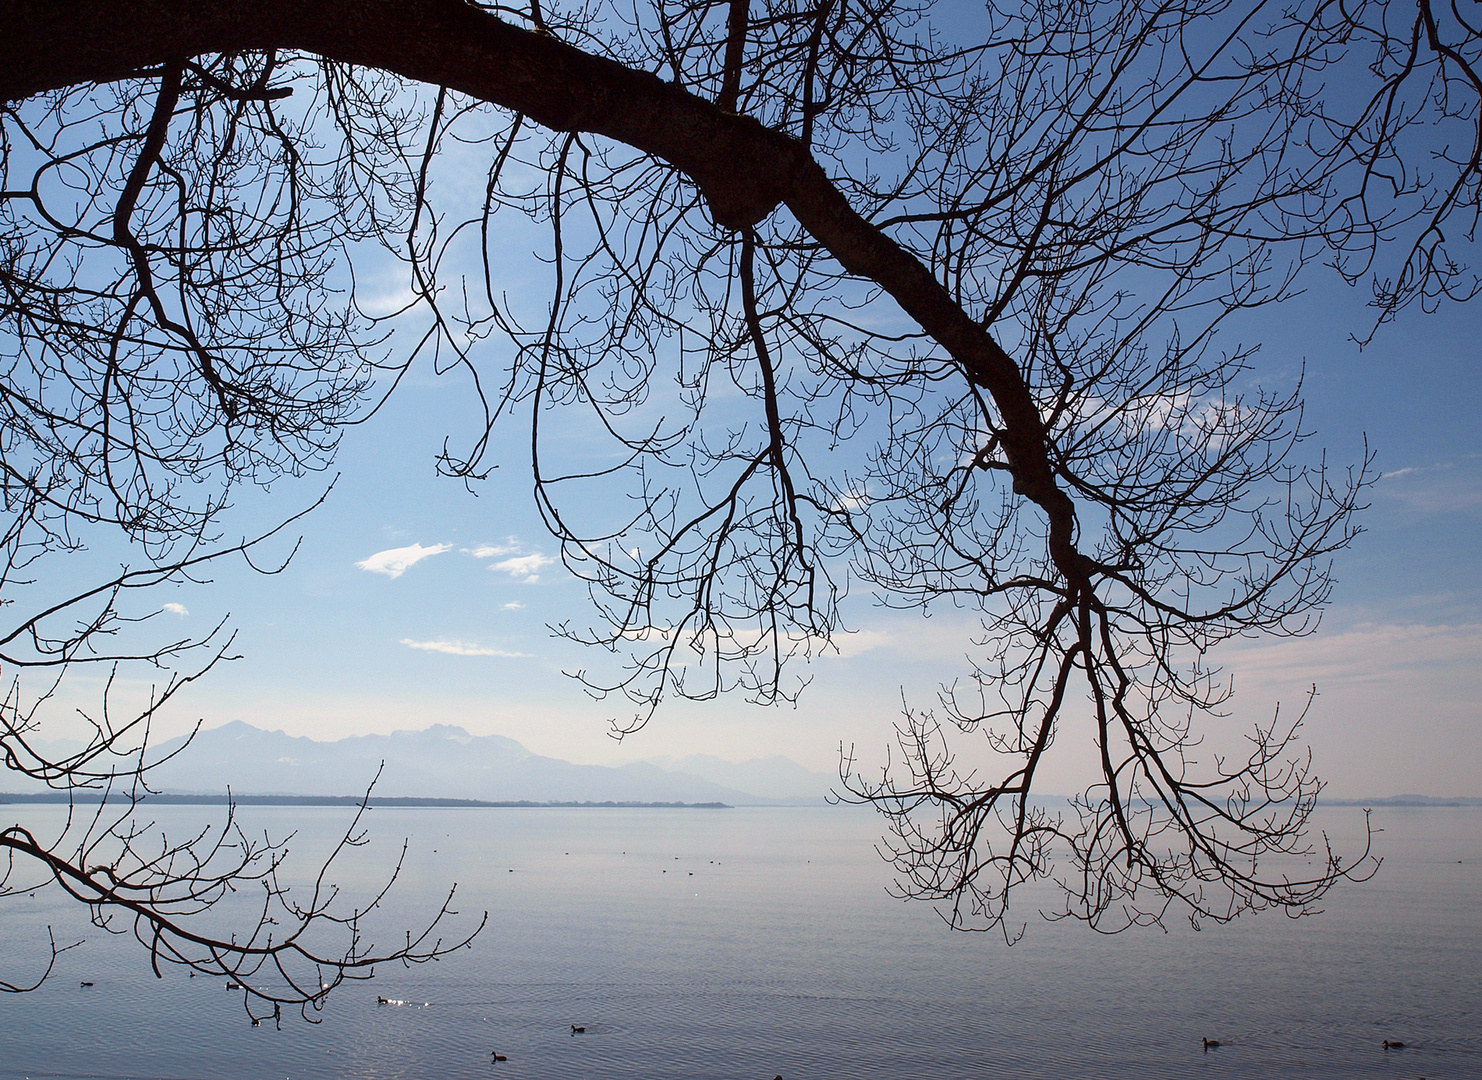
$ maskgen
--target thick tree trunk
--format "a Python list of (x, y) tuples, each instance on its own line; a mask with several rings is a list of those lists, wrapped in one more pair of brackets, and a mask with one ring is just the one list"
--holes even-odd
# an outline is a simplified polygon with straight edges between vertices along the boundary
[(733, 229), (756, 223), (782, 204), (849, 273), (875, 281), (992, 396), (1006, 430), (1002, 442), (1020, 494), (1036, 502), (1048, 516), (1050, 556), (1076, 587), (1085, 584), (1084, 562), (1074, 549), (1074, 512), (1070, 499), (1055, 483), (1043, 422), (1018, 368), (981, 325), (957, 304), (920, 261), (858, 215), (801, 143), (746, 116), (734, 115), (658, 77), (576, 49), (549, 35), (520, 29), (459, 0), (0, 0), (0, 98), (11, 102), (63, 87), (124, 78), (174, 58), (275, 48), (310, 52), (332, 60), (385, 70), (418, 82), (443, 86), (521, 113), (552, 130), (596, 133), (661, 158), (691, 177), (703, 193), (717, 222)]

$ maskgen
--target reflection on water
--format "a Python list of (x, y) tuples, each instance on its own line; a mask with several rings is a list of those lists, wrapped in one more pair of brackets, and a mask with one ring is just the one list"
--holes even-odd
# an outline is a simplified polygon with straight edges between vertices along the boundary
[[(1375, 814), (1383, 870), (1373, 881), (1336, 891), (1322, 916), (1294, 921), (1275, 913), (1196, 933), (1184, 925), (1100, 939), (1078, 925), (1042, 923), (1028, 904), (1019, 911), (1029, 931), (1011, 950), (996, 936), (951, 934), (929, 907), (887, 897), (888, 871), (871, 850), (880, 821), (860, 808), (744, 808), (728, 810), (376, 809), (370, 817), (376, 845), (338, 880), (368, 894), (406, 836), (412, 853), (380, 932), (387, 941), (455, 880), (462, 911), (490, 910), (490, 925), (469, 950), (427, 967), (381, 969), (373, 982), (342, 987), (317, 1025), (249, 1026), (239, 998), (218, 982), (171, 971), (156, 981), (139, 947), (108, 939), (50, 893), (0, 906), (0, 965), (17, 964), (48, 923), (89, 942), (61, 959), (55, 977), (38, 993), (0, 998), (0, 1077), (603, 1077), (696, 1078), (921, 1077), (1458, 1077), (1482, 1075), (1482, 889), (1482, 809), (1394, 809)], [(335, 808), (250, 808), (242, 814), (252, 828), (299, 832), (292, 856), (305, 873), (348, 816)], [(1325, 810), (1321, 824), (1350, 850), (1360, 842), (1361, 810)], [(161, 806), (150, 816), (182, 832), (209, 810)], [(59, 808), (25, 807), (18, 816), (38, 824)], [(1408, 1044), (1386, 1054), (1384, 1038)], [(1204, 1036), (1223, 1044), (1205, 1053)]]

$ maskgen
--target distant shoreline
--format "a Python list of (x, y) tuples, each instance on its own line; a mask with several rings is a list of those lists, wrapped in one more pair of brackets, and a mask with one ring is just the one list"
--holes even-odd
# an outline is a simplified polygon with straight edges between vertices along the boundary
[(1319, 806), (1383, 808), (1440, 808), (1477, 807), (1482, 806), (1482, 798), (1472, 797), (1435, 797), (1420, 795), (1401, 795), (1375, 799), (1344, 799), (1319, 797)]
[[(676, 809), (733, 809), (735, 805), (722, 802), (699, 802), (615, 800), (484, 800), (426, 797), (391, 797), (372, 794), (369, 804), (374, 807), (433, 808), (473, 808)], [(151, 793), (139, 802), (167, 805), (316, 806), (359, 806), (364, 800), (364, 796), (303, 796), (299, 795)], [(1319, 807), (1410, 808), (1482, 808), (1482, 797), (1440, 797), (1406, 794), (1380, 798), (1319, 798)], [(66, 804), (69, 800), (79, 804), (97, 804), (102, 796), (95, 790), (78, 790), (73, 792), (0, 793), (0, 804)], [(810, 805), (814, 804), (770, 803), (766, 805)], [(127, 796), (116, 792), (116, 799), (121, 802)]]
[[(480, 808), (568, 808), (593, 809), (618, 808), (651, 809), (732, 809), (731, 805), (720, 802), (697, 803), (625, 801), (491, 801), (445, 798), (392, 797), (373, 796), (368, 800), (371, 807)], [(362, 796), (229, 795), (151, 793), (139, 801), (162, 805), (341, 806), (358, 806), (367, 800)], [(65, 804), (69, 802), (95, 804), (101, 801), (101, 792), (83, 790), (74, 792), (0, 793), (0, 804)], [(121, 803), (127, 796), (117, 795)]]

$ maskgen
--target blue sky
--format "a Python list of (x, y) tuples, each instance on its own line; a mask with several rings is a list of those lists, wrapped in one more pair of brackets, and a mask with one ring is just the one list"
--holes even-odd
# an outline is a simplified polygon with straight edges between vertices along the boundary
[[(283, 573), (264, 577), (233, 561), (214, 567), (209, 584), (177, 588), (152, 600), (169, 606), (158, 622), (198, 634), (229, 615), (240, 658), (193, 686), (159, 718), (157, 737), (236, 720), (322, 739), (447, 723), (516, 739), (536, 751), (590, 764), (702, 752), (735, 760), (780, 753), (816, 770), (836, 769), (840, 745), (854, 744), (863, 767), (882, 760), (903, 701), (929, 707), (937, 687), (963, 675), (975, 621), (943, 610), (930, 618), (879, 609), (858, 589), (845, 612), (856, 633), (807, 667), (812, 681), (797, 707), (757, 708), (739, 699), (665, 705), (646, 729), (620, 743), (608, 736), (608, 720), (630, 714), (618, 704), (593, 700), (563, 672), (594, 663), (580, 648), (551, 636), (547, 624), (592, 618), (584, 588), (565, 572), (532, 504), (527, 414), (503, 421), (489, 459), (501, 465), (472, 495), (460, 483), (436, 477), (435, 460), (446, 436), (468, 438), (476, 421), (464, 379), (437, 376), (420, 360), (376, 417), (346, 433), (335, 468), (339, 478), (326, 503), (274, 549), (283, 556), (301, 530), (300, 550)], [(1482, 461), (1481, 301), (1428, 314), (1410, 309), (1361, 350), (1349, 335), (1369, 329), (1364, 289), (1349, 289), (1323, 267), (1308, 267), (1303, 295), (1222, 331), (1218, 347), (1260, 342), (1254, 377), (1269, 387), (1286, 388), (1305, 370), (1307, 461), (1323, 451), (1336, 467), (1363, 460), (1366, 441), (1384, 478), (1372, 487), (1362, 536), (1336, 560), (1334, 600), (1317, 633), (1305, 639), (1232, 641), (1212, 657), (1235, 676), (1232, 716), (1212, 725), (1210, 746), (1237, 750), (1245, 730), (1277, 708), (1298, 711), (1314, 682), (1319, 692), (1303, 731), (1333, 794), (1352, 797), (1410, 792), (1482, 795)], [(541, 306), (547, 267), (522, 253), (547, 245), (543, 231), (516, 215), (504, 215), (498, 248), (514, 255), (498, 273), (500, 287)], [(249, 533), (315, 501), (331, 477), (327, 474), (240, 494), (228, 529)], [(1042, 776), (1046, 791), (1069, 792), (1089, 779), (1090, 732), (1069, 721)], [(383, 259), (356, 265), (361, 301), (390, 312), (408, 298), (404, 268)], [(482, 196), (485, 147), (451, 144), (444, 160), (452, 194)], [(52, 713), (60, 717), (101, 685), (97, 673), (77, 680)], [(136, 671), (124, 688), (138, 700), (149, 688)], [(869, 316), (885, 325), (902, 318), (893, 308)]]
[[(551, 637), (547, 623), (591, 618), (583, 588), (565, 572), (534, 511), (523, 418), (505, 426), (493, 458), (501, 465), (473, 496), (456, 482), (435, 477), (434, 458), (445, 434), (468, 430), (464, 385), (417, 368), (373, 422), (348, 432), (337, 463), (338, 481), (327, 503), (303, 522), (301, 548), (285, 572), (265, 578), (236, 563), (217, 566), (210, 585), (183, 587), (156, 599), (174, 606), (161, 615), (195, 631), (229, 613), (243, 659), (217, 669), (161, 717), (156, 736), (175, 735), (199, 718), (209, 727), (236, 720), (322, 739), (448, 723), (517, 739), (535, 751), (587, 763), (616, 763), (661, 754), (711, 753), (733, 760), (780, 753), (819, 771), (836, 769), (840, 744), (855, 744), (863, 766), (882, 760), (902, 700), (929, 705), (936, 686), (962, 675), (973, 622), (947, 614), (929, 618), (880, 610), (864, 595), (853, 596), (847, 617), (858, 633), (841, 641), (841, 654), (813, 660), (810, 686), (797, 707), (757, 708), (737, 698), (703, 704), (669, 703), (645, 730), (619, 743), (608, 736), (608, 718), (626, 711), (590, 698), (563, 672), (592, 662), (578, 647)], [(1276, 708), (1299, 709), (1311, 684), (1320, 690), (1303, 731), (1333, 795), (1482, 794), (1482, 588), (1478, 584), (1482, 491), (1477, 364), (1482, 327), (1474, 307), (1452, 306), (1431, 317), (1411, 311), (1361, 352), (1346, 336), (1366, 318), (1360, 295), (1319, 274), (1308, 293), (1243, 330), (1243, 339), (1260, 341), (1259, 378), (1283, 384), (1305, 366), (1310, 443), (1339, 465), (1361, 459), (1365, 437), (1384, 473), (1361, 520), (1367, 531), (1337, 562), (1338, 590), (1318, 634), (1302, 640), (1233, 642), (1214, 657), (1235, 675), (1237, 696), (1231, 717), (1212, 726), (1210, 745), (1237, 749), (1244, 729)], [(312, 500), (327, 476), (241, 496), (234, 524), (243, 530)], [(1043, 790), (1071, 791), (1089, 775), (1090, 733), (1070, 722), (1062, 734)]]

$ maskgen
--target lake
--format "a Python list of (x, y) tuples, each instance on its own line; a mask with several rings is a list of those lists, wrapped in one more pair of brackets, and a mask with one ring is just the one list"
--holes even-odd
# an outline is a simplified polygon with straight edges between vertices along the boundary
[[(888, 897), (889, 871), (872, 851), (882, 822), (862, 807), (705, 809), (375, 809), (369, 816), (374, 844), (338, 880), (367, 893), (407, 837), (412, 851), (382, 928), (385, 941), (456, 880), (461, 911), (491, 914), (473, 948), (425, 967), (382, 967), (373, 981), (339, 988), (315, 1026), (290, 1016), (254, 1029), (224, 982), (168, 969), (156, 980), (139, 945), (97, 931), (53, 889), (0, 902), (0, 978), (23, 978), (48, 925), (87, 944), (63, 955), (51, 980), (34, 994), (0, 995), (0, 1077), (235, 1078), (362, 1077), (652, 1078), (750, 1080), (832, 1078), (1482, 1077), (1482, 808), (1381, 809), (1373, 815), (1383, 867), (1374, 880), (1334, 890), (1323, 914), (1296, 921), (1274, 912), (1195, 932), (1183, 922), (1104, 939), (1077, 924), (1044, 922), (1023, 907), (1028, 932), (1010, 949), (999, 936), (950, 933), (931, 907)], [(291, 863), (306, 871), (350, 817), (342, 808), (252, 807), (239, 811), (248, 830), (299, 831)], [(1325, 808), (1318, 823), (1350, 850), (1361, 842), (1362, 810)], [(179, 834), (212, 818), (213, 808), (159, 806), (150, 817)], [(54, 827), (62, 807), (8, 807), (5, 819)], [(1385, 1053), (1383, 1039), (1403, 1039), (1407, 1049)], [(410, 1003), (378, 1007), (377, 995)], [(1204, 1053), (1201, 1036), (1224, 1044)]]

